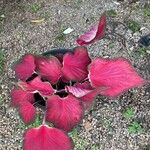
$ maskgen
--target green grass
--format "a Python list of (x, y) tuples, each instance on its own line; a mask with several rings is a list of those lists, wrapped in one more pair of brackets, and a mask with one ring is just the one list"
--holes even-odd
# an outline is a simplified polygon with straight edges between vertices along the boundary
[(30, 10), (32, 13), (36, 13), (40, 10), (41, 6), (40, 4), (34, 3), (36, 4), (32, 4), (30, 7)]
[(91, 150), (99, 150), (99, 149), (97, 145), (93, 145), (91, 148)]
[(128, 20), (127, 23), (128, 28), (134, 33), (140, 30), (141, 27), (139, 23), (135, 21), (131, 20)]
[(109, 129), (112, 127), (112, 121), (109, 119), (105, 119), (103, 122), (104, 126)]
[(0, 73), (3, 73), (5, 63), (5, 59), (4, 52), (2, 52), (1, 48), (0, 50)]
[(36, 118), (34, 122), (30, 124), (26, 124), (22, 121), (21, 117), (20, 117), (18, 112), (16, 112), (16, 113), (18, 117), (19, 122), (18, 120), (19, 123), (18, 128), (22, 130), (25, 130), (31, 128), (36, 128), (40, 126), (41, 124), (42, 126), (42, 120), (41, 115), (37, 114)]
[(146, 17), (150, 17), (150, 8), (145, 8), (143, 10), (145, 18)]
[(0, 96), (0, 104), (1, 106), (4, 101), (1, 95)]
[(82, 0), (76, 0), (74, 3), (74, 7), (78, 9), (80, 9), (80, 8), (82, 5)]
[(59, 32), (55, 38), (55, 41), (58, 42), (64, 42), (66, 40), (66, 36), (67, 35), (63, 34), (63, 31), (67, 28), (61, 25), (60, 28)]
[(32, 124), (28, 125), (28, 128), (34, 128), (38, 127), (42, 124), (42, 120), (40, 115), (37, 115), (37, 116), (35, 120)]
[(55, 41), (57, 41), (61, 42), (65, 41), (66, 37), (63, 33), (60, 33), (57, 37), (56, 35)]
[(150, 46), (145, 46), (143, 47), (138, 49), (139, 54), (143, 56), (147, 54), (150, 54)]
[(133, 121), (135, 113), (133, 108), (128, 108), (123, 112), (123, 116), (127, 119), (131, 119), (128, 121), (130, 121), (130, 125), (128, 126), (128, 130), (129, 134), (133, 134), (142, 133), (143, 132), (143, 128), (142, 127), (137, 121)]
[(96, 21), (97, 19), (97, 17), (93, 16), (89, 18), (92, 22)]
[(117, 16), (117, 12), (114, 10), (112, 9), (107, 11), (107, 15), (111, 17), (116, 17)]
[(130, 119), (134, 117), (134, 110), (132, 108), (128, 108), (124, 111), (123, 115), (126, 119)]
[(114, 48), (115, 44), (114, 46), (114, 43), (111, 43), (107, 46), (111, 49)]
[(50, 13), (48, 12), (42, 12), (40, 16), (41, 18), (45, 18), (45, 20), (51, 19), (50, 18)]
[[(85, 150), (86, 144), (87, 146), (87, 141), (83, 140), (78, 133), (77, 129), (76, 128), (71, 132), (69, 133), (71, 138), (72, 138), (75, 146), (77, 150)], [(93, 148), (93, 150), (94, 150), (94, 149)]]
[(143, 132), (143, 128), (141, 126), (138, 122), (135, 121), (131, 123), (131, 124), (128, 128), (128, 132), (131, 134), (142, 133)]

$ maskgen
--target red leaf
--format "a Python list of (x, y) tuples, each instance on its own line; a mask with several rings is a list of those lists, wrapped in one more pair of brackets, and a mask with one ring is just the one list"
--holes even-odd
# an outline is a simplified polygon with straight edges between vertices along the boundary
[(30, 77), (31, 77), (31, 76), (34, 72), (35, 69), (34, 56), (30, 54), (27, 54), (22, 57), (24, 58), (22, 58), (20, 63), (16, 64), (15, 68), (15, 72), (17, 77), (18, 78), (25, 81), (26, 80)]
[(36, 77), (36, 78), (29, 82), (21, 82), (23, 81), (19, 82), (19, 84), (23, 89), (27, 91), (34, 92), (38, 91), (41, 95), (46, 95), (44, 96), (49, 95), (51, 95), (55, 92), (50, 83), (48, 82), (42, 82), (40, 78), (38, 77)]
[(63, 132), (60, 130), (55, 128), (51, 128), (45, 125), (44, 125), (37, 128), (32, 128), (27, 130), (24, 135), (23, 148), (25, 150), (73, 150), (73, 147), (71, 139)]
[(93, 61), (90, 66), (90, 70), (89, 77), (91, 81), (92, 86), (96, 88), (99, 87), (105, 87), (109, 88), (100, 92), (102, 95), (111, 96), (116, 96), (129, 89), (135, 87), (142, 85), (145, 83), (145, 80), (141, 78), (132, 66), (126, 59), (122, 58), (114, 59), (111, 60), (100, 58)]
[(21, 105), (20, 104), (19, 111), (20, 115), (24, 123), (28, 124), (29, 123), (33, 122), (35, 119), (36, 113), (36, 109), (31, 103), (27, 102), (25, 103)]
[(64, 83), (69, 83), (71, 81), (67, 79), (63, 76), (60, 78), (60, 82), (61, 81)]
[(91, 92), (84, 96), (80, 98), (83, 103), (85, 109), (87, 110), (91, 108), (95, 99), (95, 98), (100, 92), (101, 91), (103, 90), (103, 86), (102, 88), (95, 89)]
[(78, 81), (82, 80), (86, 78), (88, 73), (87, 68), (87, 67), (90, 63), (91, 61), (88, 55), (87, 49), (84, 47), (76, 47), (74, 51), (74, 54), (70, 53), (66, 53), (64, 56), (63, 61), (63, 67), (62, 72), (63, 70), (63, 75), (66, 79), (71, 80)]
[(33, 94), (25, 91), (21, 89), (13, 89), (11, 92), (11, 103), (14, 107), (18, 107), (22, 104), (27, 102), (34, 103), (34, 98)]
[(47, 108), (46, 117), (47, 121), (52, 122), (55, 126), (56, 127), (62, 129), (66, 131), (69, 131), (79, 123), (82, 117), (83, 113), (83, 108), (80, 101), (78, 99), (71, 95), (66, 96), (68, 97), (62, 98), (61, 97), (54, 95), (56, 96), (51, 96), (47, 102)]
[(84, 96), (87, 95), (87, 94), (92, 92), (93, 90), (93, 88), (89, 86), (87, 82), (83, 82), (85, 83), (78, 83), (73, 86), (67, 86), (65, 87), (66, 91), (67, 91), (74, 95), (74, 96), (79, 98)]
[(76, 97), (80, 98), (81, 102), (82, 101), (85, 108), (85, 109), (89, 109), (92, 105), (95, 97), (99, 94), (99, 91), (104, 90), (103, 88), (99, 89), (95, 89), (91, 87), (90, 83), (87, 81), (83, 83), (77, 83), (73, 86), (66, 86), (66, 90), (72, 94)]
[(77, 43), (82, 46), (85, 45), (90, 44), (96, 41), (97, 40), (101, 39), (103, 38), (105, 34), (106, 22), (106, 17), (104, 13), (100, 18), (99, 23), (100, 24), (91, 27), (91, 29), (82, 35), (77, 39)]
[(37, 69), (40, 75), (44, 78), (48, 80), (53, 84), (57, 83), (57, 82), (61, 76), (61, 64), (57, 58), (55, 57), (46, 58), (44, 57), (40, 57), (36, 59)]

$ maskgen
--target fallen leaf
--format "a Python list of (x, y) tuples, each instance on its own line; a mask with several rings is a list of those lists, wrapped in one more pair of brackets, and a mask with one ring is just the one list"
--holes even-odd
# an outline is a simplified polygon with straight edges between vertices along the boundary
[(45, 18), (41, 18), (43, 19), (31, 20), (31, 23), (41, 23), (45, 21)]
[(85, 122), (85, 123), (84, 127), (86, 131), (90, 131), (92, 128), (92, 126), (90, 122), (89, 121)]

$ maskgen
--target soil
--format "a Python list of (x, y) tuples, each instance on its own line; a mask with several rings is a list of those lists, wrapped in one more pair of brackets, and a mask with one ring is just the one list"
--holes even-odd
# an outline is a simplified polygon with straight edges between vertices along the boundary
[[(146, 79), (150, 79), (150, 57), (149, 52), (140, 49), (138, 41), (141, 37), (150, 33), (150, 18), (144, 14), (144, 10), (149, 8), (149, 4), (147, 0), (120, 0), (116, 1), (112, 0), (0, 0), (0, 50), (5, 54), (5, 64), (3, 72), (0, 75), (0, 150), (22, 150), (23, 131), (29, 127), (24, 125), (20, 118), (16, 109), (10, 107), (10, 94), (9, 94), (15, 83), (15, 78), (12, 66), (20, 57), (26, 53), (40, 54), (54, 48), (72, 48), (77, 46), (76, 41), (77, 37), (83, 33), (88, 28), (97, 22), (101, 14), (105, 11), (108, 13), (106, 36), (101, 40), (89, 46), (88, 49), (91, 57), (103, 57), (107, 58), (122, 57), (129, 59), (141, 76)], [(75, 150), (150, 150), (150, 85), (145, 85), (145, 86), (129, 90), (121, 96), (112, 100), (102, 96), (97, 97), (92, 109), (86, 112), (84, 119), (76, 129), (77, 134), (70, 133), (72, 134), (75, 145)], [(135, 133), (129, 132), (130, 128), (135, 121), (140, 126)], [(124, 116), (126, 110), (131, 108), (132, 108), (134, 116), (128, 118)], [(141, 26), (136, 31), (135, 26), (131, 28), (129, 24), (132, 19)], [(63, 36), (63, 31), (69, 27), (75, 31)]]

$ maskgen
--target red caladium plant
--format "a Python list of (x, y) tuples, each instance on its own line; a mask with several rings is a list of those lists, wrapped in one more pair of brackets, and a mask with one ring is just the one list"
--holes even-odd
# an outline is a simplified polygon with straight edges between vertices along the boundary
[[(36, 106), (42, 108), (44, 115), (43, 123), (40, 127), (28, 129), (25, 133), (24, 136), (23, 146), (24, 150), (73, 150), (73, 143), (67, 133), (72, 130), (75, 126), (79, 124), (84, 115), (85, 110), (91, 107), (95, 97), (99, 94), (110, 97), (114, 97), (119, 95), (131, 88), (143, 85), (148, 82), (141, 78), (129, 62), (124, 58), (109, 59), (99, 58), (92, 60), (90, 58), (86, 47), (78, 46), (71, 51), (67, 50), (66, 52), (58, 52), (57, 54), (48, 56), (38, 56), (31, 54), (27, 54), (23, 56), (19, 63), (16, 64), (14, 68), (18, 82), (17, 86), (11, 92), (11, 102), (12, 106), (17, 108), (24, 123), (27, 124), (34, 122), (36, 115)], [(80, 45), (88, 44), (103, 37), (106, 24), (106, 17), (104, 14), (100, 19), (98, 26), (94, 26), (91, 30), (80, 37), (77, 41)], [(48, 127), (47, 122), (53, 123), (54, 127)]]

